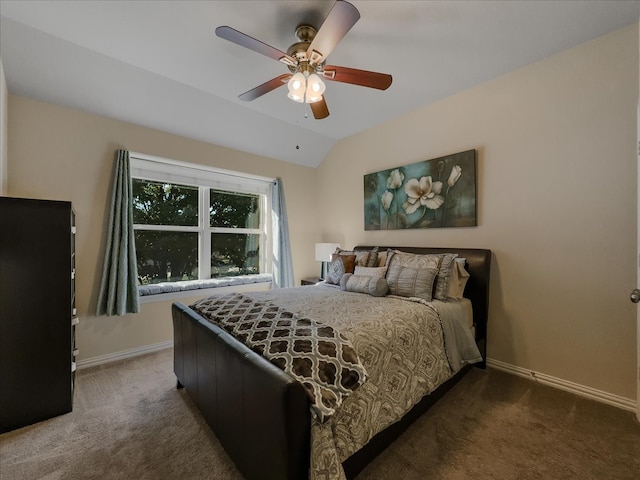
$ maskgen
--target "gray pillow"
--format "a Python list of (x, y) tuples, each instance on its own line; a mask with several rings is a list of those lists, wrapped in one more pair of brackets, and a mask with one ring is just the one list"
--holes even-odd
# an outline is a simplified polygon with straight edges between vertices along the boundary
[(440, 264), (440, 255), (436, 254), (417, 254), (405, 252), (398, 250), (388, 250), (387, 257), (387, 266), (397, 265), (414, 268), (438, 268)]
[(362, 275), (356, 275), (348, 273), (343, 275), (342, 279), (340, 281), (340, 286), (342, 290), (357, 293), (365, 293), (377, 297), (386, 295), (389, 290), (387, 281), (383, 278), (378, 278)]
[(455, 260), (458, 254), (448, 253), (438, 255), (442, 258), (439, 268), (438, 273), (436, 277), (433, 297), (438, 300), (446, 301), (449, 295), (448, 294), (452, 275), (452, 271), (455, 267)]
[(448, 293), (454, 261), (458, 254), (451, 253), (439, 254), (416, 254), (404, 252), (397, 250), (389, 250), (387, 263), (389, 266), (398, 265), (419, 269), (424, 268), (437, 268), (437, 273), (433, 287), (432, 297), (438, 300), (446, 301), (448, 297)]
[(329, 263), (327, 274), (325, 278), (326, 283), (334, 284), (339, 286), (341, 279), (345, 273), (345, 267), (342, 259), (339, 257)]
[(433, 286), (438, 270), (437, 268), (415, 268), (402, 266), (397, 264), (393, 264), (389, 268), (387, 275), (387, 280), (390, 294), (405, 297), (415, 297), (423, 299), (429, 302), (432, 301), (432, 296)]

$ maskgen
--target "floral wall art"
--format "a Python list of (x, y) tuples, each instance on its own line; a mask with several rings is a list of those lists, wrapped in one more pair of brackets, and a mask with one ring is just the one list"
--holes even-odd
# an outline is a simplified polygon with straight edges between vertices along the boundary
[(417, 228), (468, 227), (477, 225), (476, 208), (476, 150), (462, 152), (404, 166), (364, 175), (364, 206), (365, 230), (383, 230)]

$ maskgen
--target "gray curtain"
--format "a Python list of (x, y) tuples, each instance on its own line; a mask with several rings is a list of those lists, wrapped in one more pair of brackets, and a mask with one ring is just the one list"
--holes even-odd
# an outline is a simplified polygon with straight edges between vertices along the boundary
[(132, 187), (129, 152), (124, 150), (117, 150), (116, 155), (116, 162), (112, 190), (107, 238), (103, 270), (99, 293), (97, 311), (97, 315), (120, 315), (139, 312), (139, 299), (137, 287), (137, 267), (133, 228)]
[(271, 188), (272, 220), (273, 244), (273, 286), (276, 288), (285, 288), (294, 286), (294, 279), (291, 255), (290, 240), (282, 180), (278, 177)]

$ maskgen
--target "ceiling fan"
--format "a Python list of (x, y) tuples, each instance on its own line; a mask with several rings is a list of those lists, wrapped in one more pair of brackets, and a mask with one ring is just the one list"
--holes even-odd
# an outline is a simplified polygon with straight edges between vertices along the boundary
[(315, 119), (322, 119), (330, 116), (324, 95), (325, 86), (320, 77), (327, 80), (385, 90), (392, 84), (392, 75), (325, 64), (327, 58), (339, 42), (360, 18), (360, 14), (356, 7), (344, 0), (337, 0), (318, 31), (312, 26), (304, 24), (297, 27), (295, 33), (299, 41), (291, 45), (286, 52), (280, 50), (245, 34), (228, 26), (219, 26), (215, 31), (217, 36), (267, 56), (286, 65), (290, 72), (278, 76), (240, 95), (240, 100), (251, 101), (287, 83), (289, 90), (288, 97), (295, 101), (309, 103)]

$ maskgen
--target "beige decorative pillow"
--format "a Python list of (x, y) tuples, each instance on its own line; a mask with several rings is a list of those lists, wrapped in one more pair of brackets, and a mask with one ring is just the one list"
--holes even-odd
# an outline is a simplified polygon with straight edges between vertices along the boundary
[(429, 302), (432, 301), (432, 294), (434, 281), (438, 271), (437, 268), (415, 268), (402, 266), (398, 264), (394, 264), (389, 267), (386, 278), (389, 288), (389, 294), (407, 297), (415, 297), (423, 299)]
[(355, 275), (360, 275), (372, 277), (377, 278), (384, 278), (386, 274), (387, 268), (385, 267), (367, 267), (356, 265), (354, 272)]
[(378, 247), (375, 247), (371, 250), (366, 250), (350, 251), (339, 248), (336, 249), (335, 254), (344, 255), (356, 255), (356, 265), (371, 267), (377, 266)]
[(388, 283), (383, 277), (374, 277), (363, 275), (356, 275), (347, 273), (341, 278), (340, 285), (341, 289), (345, 291), (357, 293), (363, 293), (378, 297), (386, 295), (388, 291)]
[(463, 298), (463, 295), (465, 287), (470, 275), (465, 268), (466, 258), (456, 258), (454, 264), (454, 269), (453, 267), (449, 287), (448, 297), (453, 298)]

